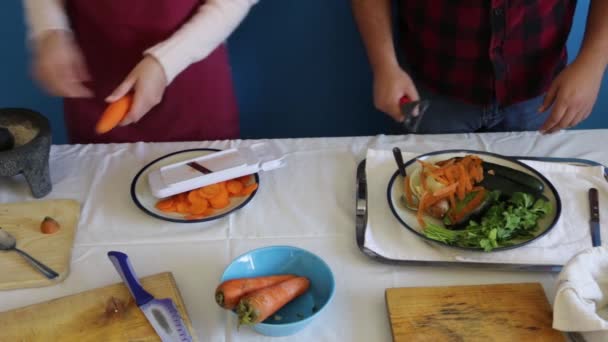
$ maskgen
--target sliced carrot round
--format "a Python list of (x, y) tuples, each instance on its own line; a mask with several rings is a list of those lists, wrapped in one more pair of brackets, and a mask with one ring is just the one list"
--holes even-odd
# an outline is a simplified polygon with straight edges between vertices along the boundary
[(249, 185), (253, 179), (253, 176), (251, 175), (247, 175), (236, 178), (235, 180), (240, 182), (245, 186)]
[(242, 196), (248, 196), (252, 194), (258, 188), (258, 184), (257, 183), (253, 183), (243, 188), (242, 192), (241, 193)]
[(196, 202), (199, 202), (207, 199), (201, 196), (197, 190), (193, 190), (189, 192), (188, 191), (187, 197), (188, 201), (193, 204)]
[(197, 190), (198, 195), (203, 198), (210, 199), (216, 196), (222, 191), (223, 185), (220, 183), (215, 183), (217, 184), (213, 184), (205, 186)]
[(200, 199), (190, 205), (190, 212), (195, 215), (197, 215), (204, 214), (209, 207), (210, 206), (209, 202), (205, 199)]
[(163, 211), (169, 210), (173, 208), (174, 199), (171, 197), (160, 200), (155, 204), (156, 208)]
[(179, 213), (186, 214), (190, 213), (190, 206), (189, 204), (184, 202), (181, 202), (177, 204), (177, 212)]
[(242, 182), (235, 180), (231, 180), (226, 182), (226, 187), (229, 193), (233, 195), (240, 194), (244, 187), (244, 185)]
[(209, 199), (209, 204), (210, 202), (212, 208), (217, 209), (221, 209), (227, 207), (230, 203), (230, 201), (229, 196), (227, 191), (223, 192), (222, 192), (217, 196), (213, 198)]

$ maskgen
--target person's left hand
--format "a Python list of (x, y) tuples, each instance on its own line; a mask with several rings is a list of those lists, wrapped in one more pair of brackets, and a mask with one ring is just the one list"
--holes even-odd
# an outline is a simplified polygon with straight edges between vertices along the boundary
[(146, 56), (129, 74), (125, 79), (114, 91), (111, 95), (106, 98), (106, 102), (114, 102), (133, 90), (134, 96), (133, 102), (129, 111), (123, 120), (119, 125), (124, 126), (137, 122), (162, 100), (163, 95), (167, 85), (167, 79), (161, 65), (154, 57)]
[(563, 129), (574, 127), (589, 116), (596, 101), (601, 83), (603, 72), (598, 72), (597, 64), (587, 60), (583, 60), (580, 56), (575, 61), (563, 70), (553, 82), (546, 96), (543, 104), (538, 111), (543, 112), (553, 106), (551, 114), (540, 129), (540, 133), (553, 133)]

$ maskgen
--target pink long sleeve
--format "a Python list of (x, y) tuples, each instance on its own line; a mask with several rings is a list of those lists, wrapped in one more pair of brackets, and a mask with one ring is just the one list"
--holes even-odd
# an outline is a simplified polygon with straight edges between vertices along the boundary
[(168, 39), (145, 51), (158, 59), (164, 68), (169, 83), (183, 70), (191, 64), (203, 59), (227, 39), (245, 17), (251, 8), (259, 0), (207, 0), (199, 9), (197, 13), (182, 27)]
[[(194, 16), (168, 39), (148, 49), (145, 53), (153, 56), (161, 63), (169, 83), (177, 76), (177, 75), (191, 64), (203, 59), (227, 39), (245, 17), (251, 8), (259, 0), (208, 0), (201, 5)], [(59, 29), (64, 30), (70, 30), (69, 21), (64, 8), (64, 0), (24, 0), (24, 5), (30, 37), (34, 39), (46, 31)], [(91, 6), (94, 6), (94, 1), (91, 1)]]

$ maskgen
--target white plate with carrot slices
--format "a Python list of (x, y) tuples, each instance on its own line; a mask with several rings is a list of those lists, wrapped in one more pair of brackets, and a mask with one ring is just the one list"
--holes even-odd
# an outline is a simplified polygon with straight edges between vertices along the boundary
[(215, 149), (201, 148), (180, 151), (161, 157), (151, 162), (138, 172), (131, 185), (131, 195), (134, 202), (139, 208), (147, 214), (162, 220), (181, 223), (190, 223), (214, 220), (227, 215), (245, 206), (257, 193), (259, 178), (258, 174), (249, 175), (195, 189), (166, 198), (160, 199), (153, 196), (147, 181), (149, 173), (165, 166), (202, 156), (219, 151)]

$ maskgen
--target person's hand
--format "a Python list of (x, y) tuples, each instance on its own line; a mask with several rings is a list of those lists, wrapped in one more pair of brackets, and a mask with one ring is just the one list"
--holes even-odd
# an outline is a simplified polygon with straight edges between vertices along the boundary
[(33, 73), (35, 78), (46, 91), (55, 96), (68, 97), (89, 97), (93, 96), (93, 92), (82, 83), (90, 79), (83, 55), (73, 38), (70, 32), (62, 30), (52, 30), (44, 33), (34, 41), (33, 68)]
[(125, 126), (137, 122), (155, 106), (161, 101), (167, 85), (167, 79), (161, 65), (154, 57), (146, 56), (129, 74), (126, 78), (106, 100), (108, 102), (114, 102), (128, 93), (132, 91), (134, 94), (133, 102), (129, 111), (119, 126)]
[(411, 102), (419, 100), (419, 95), (415, 86), (409, 75), (399, 67), (395, 67), (377, 72), (374, 76), (374, 104), (377, 109), (387, 114), (397, 121), (402, 122), (404, 118), (399, 104), (400, 100), (404, 95), (410, 98)]
[(553, 133), (563, 129), (574, 127), (589, 116), (596, 101), (601, 83), (603, 72), (598, 72), (598, 68), (593, 63), (577, 58), (574, 62), (563, 70), (553, 82), (546, 96), (543, 104), (538, 111), (543, 112), (553, 106), (550, 115), (541, 128), (539, 129), (541, 133)]

